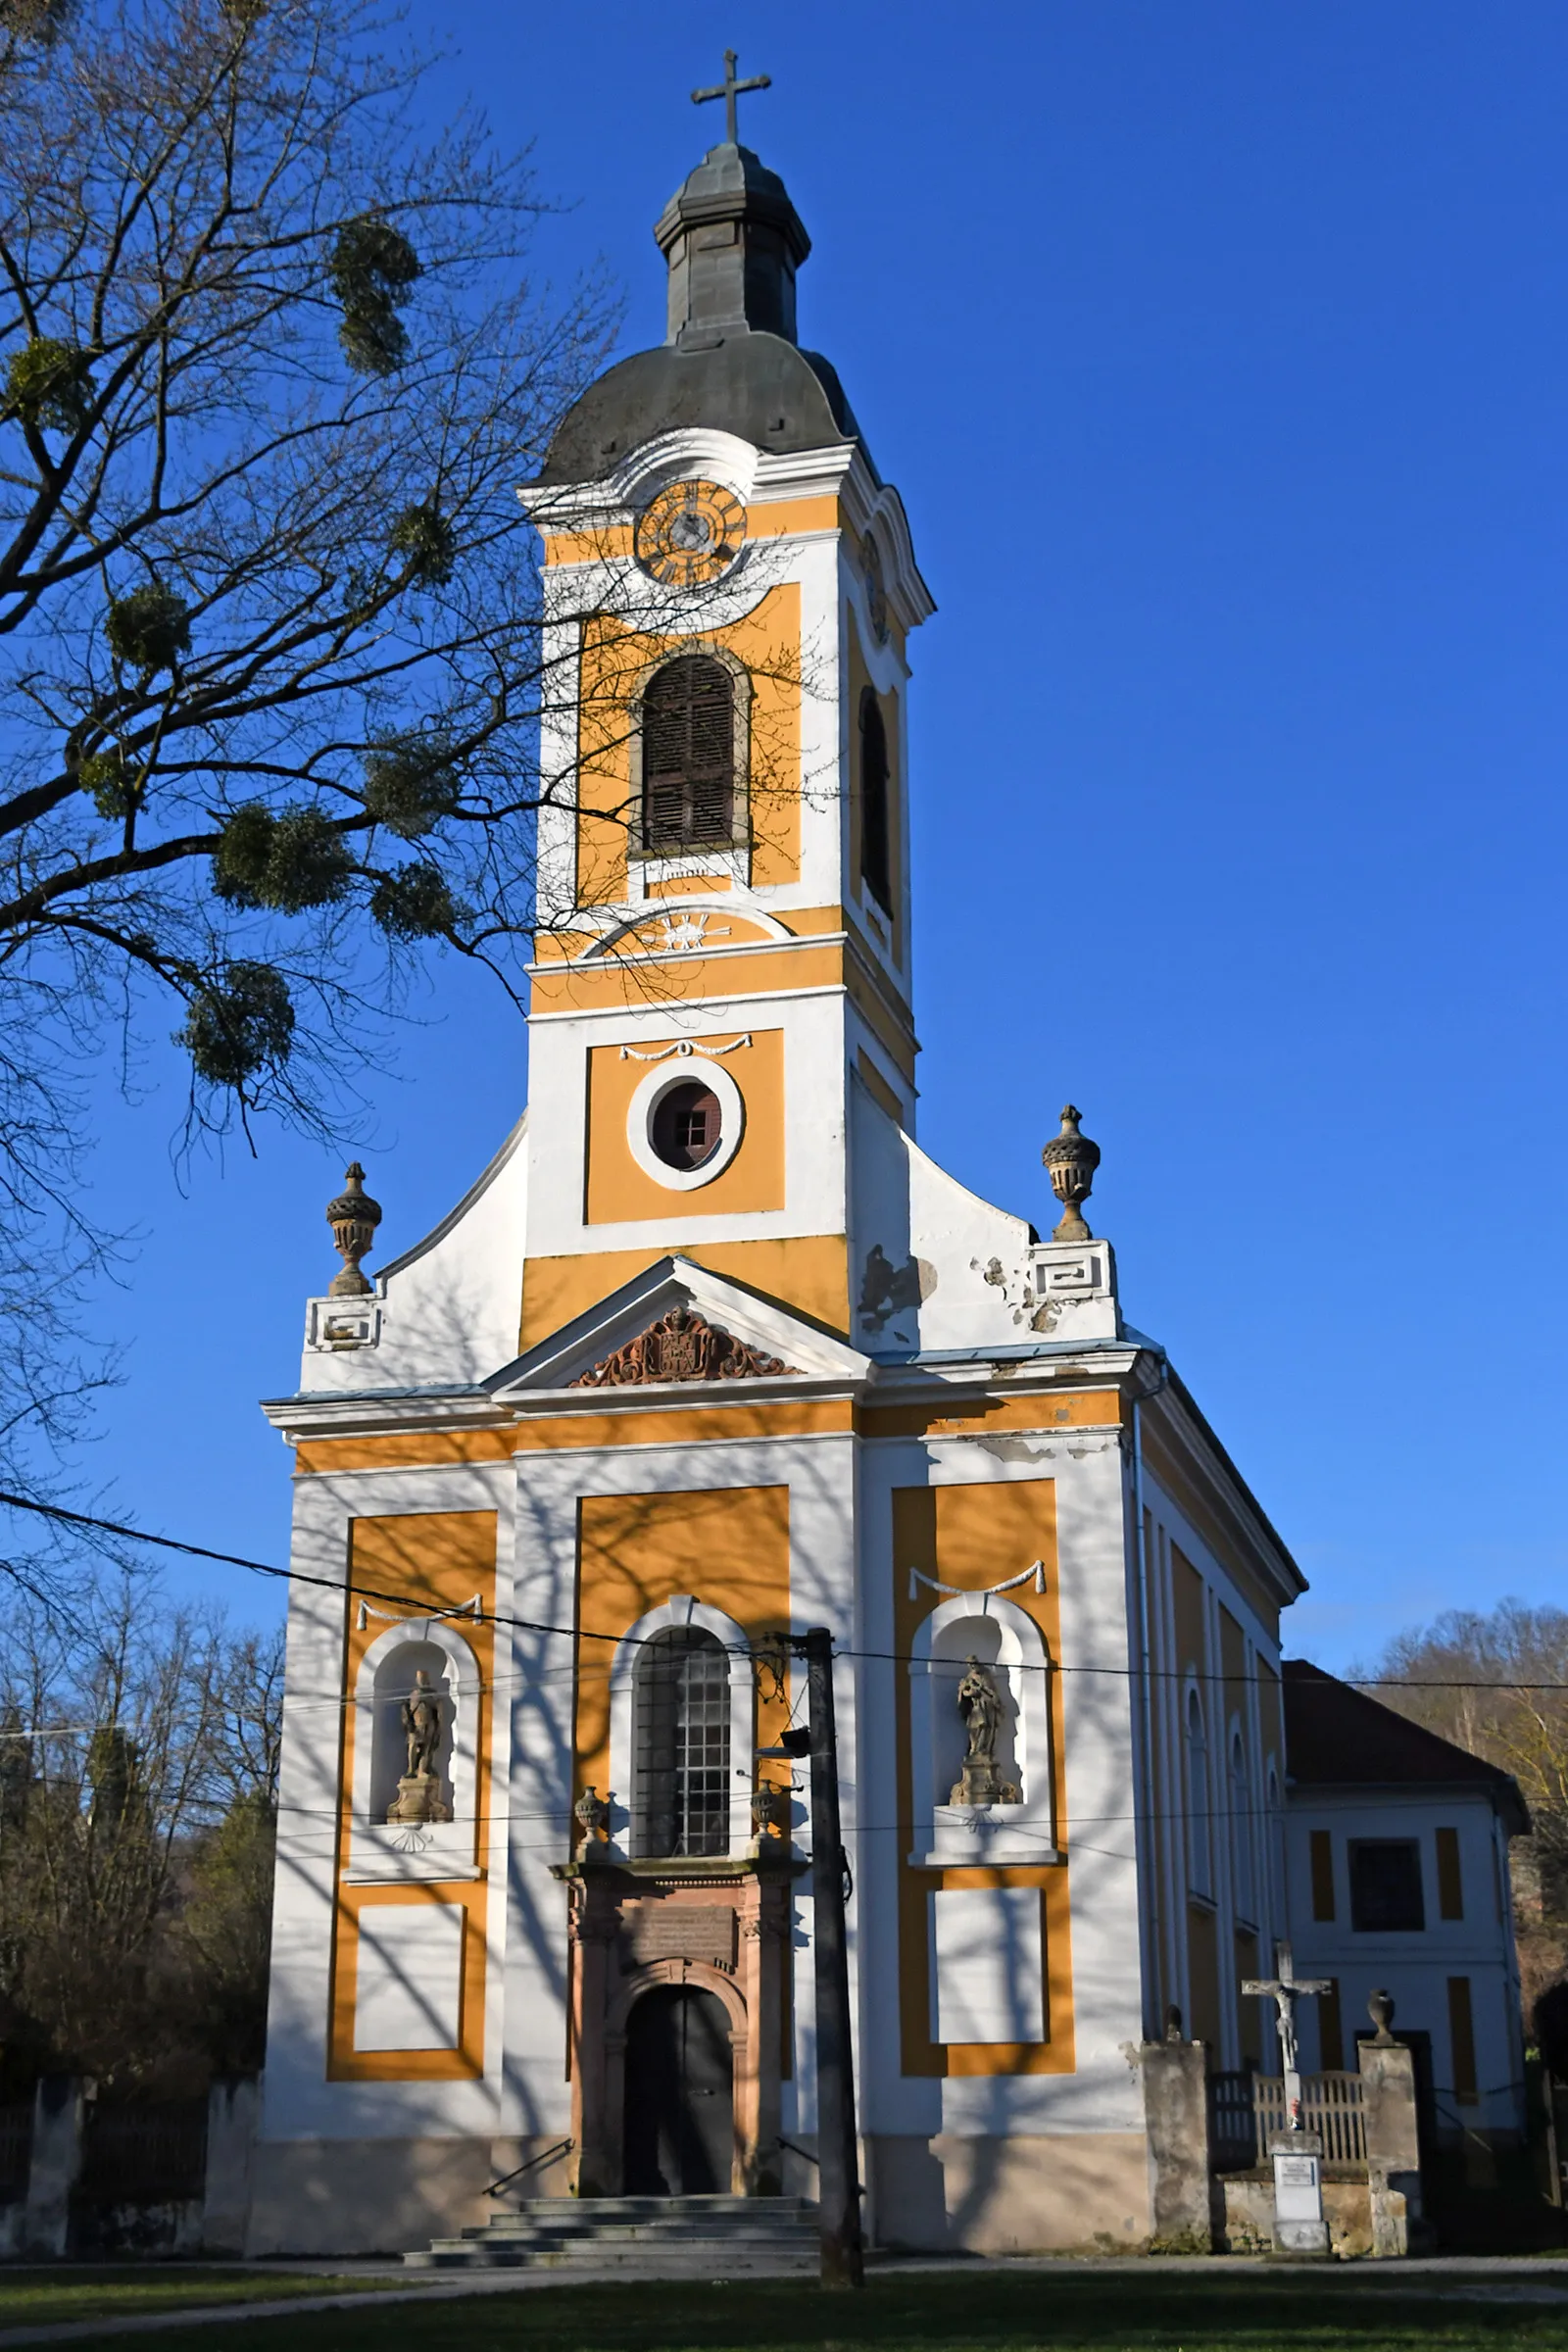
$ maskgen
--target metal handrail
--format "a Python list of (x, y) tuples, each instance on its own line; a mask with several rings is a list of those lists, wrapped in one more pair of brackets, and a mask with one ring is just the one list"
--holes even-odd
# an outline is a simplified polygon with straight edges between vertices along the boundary
[(494, 2196), (503, 2188), (525, 2173), (545, 2164), (572, 2150), (575, 2143), (570, 2136), (525, 2161), (512, 2172), (489, 2184), (483, 2193), (487, 2196)]
[[(771, 2144), (776, 2147), (794, 2153), (820, 2171), (819, 2158), (779, 2133)], [(856, 2196), (862, 2198), (868, 2193), (863, 2183), (857, 2183)]]

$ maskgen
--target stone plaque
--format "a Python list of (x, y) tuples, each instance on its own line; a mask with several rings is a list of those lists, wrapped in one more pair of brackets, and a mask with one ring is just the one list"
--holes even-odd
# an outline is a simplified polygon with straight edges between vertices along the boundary
[(690, 1904), (664, 1900), (628, 1907), (623, 1917), (628, 1932), (631, 1957), (638, 1965), (672, 1958), (710, 1962), (731, 1969), (735, 1959), (735, 1912), (729, 1907)]

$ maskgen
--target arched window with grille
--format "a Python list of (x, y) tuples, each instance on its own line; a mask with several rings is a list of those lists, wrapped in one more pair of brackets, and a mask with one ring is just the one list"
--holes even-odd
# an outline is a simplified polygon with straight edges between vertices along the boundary
[(861, 693), (859, 716), (861, 804), (860, 812), (860, 868), (862, 881), (884, 909), (891, 914), (890, 766), (886, 730), (878, 695), (868, 686)]
[(730, 1844), (731, 1709), (730, 1662), (716, 1636), (697, 1626), (668, 1627), (645, 1642), (636, 1664), (633, 1689), (634, 1850), (639, 1858), (725, 1854)]
[(640, 846), (646, 855), (666, 856), (693, 849), (733, 844), (736, 824), (736, 679), (723, 662), (709, 655), (687, 655), (665, 662), (650, 677), (642, 696)]
[(1196, 1690), (1189, 1691), (1186, 1730), (1186, 1787), (1189, 1839), (1189, 1881), (1192, 1891), (1206, 1898), (1213, 1894), (1213, 1882), (1209, 1781), (1206, 1739), (1201, 1701)]

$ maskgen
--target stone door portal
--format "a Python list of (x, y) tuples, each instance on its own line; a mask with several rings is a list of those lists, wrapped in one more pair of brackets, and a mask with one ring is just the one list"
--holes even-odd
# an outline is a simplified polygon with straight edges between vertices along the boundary
[(627, 2021), (625, 2052), (624, 2183), (627, 2194), (674, 2195), (730, 2191), (734, 2148), (733, 2075), (729, 2016), (715, 1994), (688, 1986), (658, 1986), (636, 1999)]

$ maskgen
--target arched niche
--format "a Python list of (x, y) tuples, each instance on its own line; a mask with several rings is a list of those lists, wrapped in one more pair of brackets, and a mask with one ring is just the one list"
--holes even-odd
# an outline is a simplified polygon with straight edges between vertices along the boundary
[[(920, 1864), (998, 1861), (1045, 1863), (1061, 1859), (1056, 1848), (1051, 1725), (1051, 1666), (1044, 1639), (1032, 1616), (1000, 1594), (977, 1592), (955, 1594), (933, 1609), (914, 1634), (909, 1666), (914, 1861)], [(997, 1753), (1002, 1778), (1018, 1788), (1018, 1801), (980, 1806), (950, 1802), (968, 1742), (956, 1700), (958, 1689), (970, 1655), (988, 1667), (1004, 1705)]]
[(676, 1594), (647, 1613), (619, 1639), (612, 1661), (610, 1686), (611, 1752), (609, 1788), (599, 1791), (612, 1802), (606, 1852), (611, 1858), (627, 1859), (636, 1810), (634, 1730), (636, 1669), (645, 1642), (664, 1629), (693, 1626), (712, 1635), (723, 1646), (729, 1659), (731, 1789), (728, 1851), (731, 1856), (745, 1855), (753, 1836), (751, 1805), (755, 1772), (755, 1694), (749, 1641), (743, 1628), (725, 1613), (687, 1594)]
[[(367, 1648), (357, 1673), (353, 1703), (353, 1809), (348, 1875), (351, 1882), (472, 1877), (476, 1875), (477, 1767), (481, 1682), (477, 1657), (465, 1636), (447, 1619), (408, 1619), (387, 1627)], [(443, 1797), (454, 1817), (446, 1823), (390, 1823), (385, 1819), (407, 1762), (407, 1745), (400, 1713), (422, 1667), (440, 1702), (443, 1729), (437, 1762)]]

